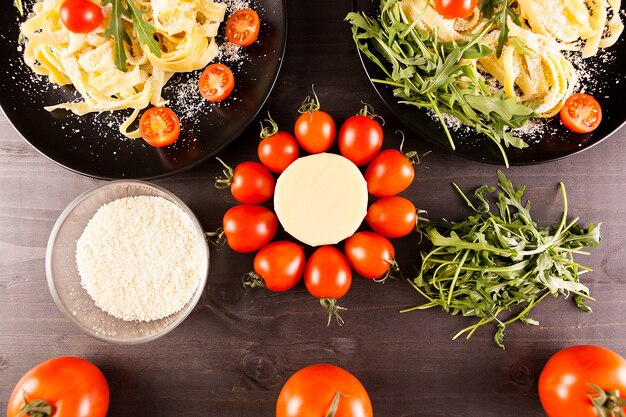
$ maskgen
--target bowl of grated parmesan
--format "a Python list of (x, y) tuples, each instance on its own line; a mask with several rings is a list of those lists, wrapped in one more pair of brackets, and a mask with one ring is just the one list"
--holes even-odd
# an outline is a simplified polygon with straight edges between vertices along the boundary
[(150, 341), (164, 335), (179, 325), (192, 311), (200, 299), (207, 281), (209, 262), (209, 253), (202, 226), (189, 208), (177, 197), (165, 189), (145, 182), (121, 180), (102, 184), (77, 197), (61, 214), (51, 233), (46, 252), (46, 271), (48, 283), (53, 299), (61, 311), (82, 330), (95, 338), (113, 343), (132, 344)]

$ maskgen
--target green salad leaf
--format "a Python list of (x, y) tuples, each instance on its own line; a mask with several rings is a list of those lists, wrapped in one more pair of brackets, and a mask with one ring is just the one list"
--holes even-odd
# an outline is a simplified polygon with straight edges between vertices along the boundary
[(132, 16), (133, 24), (133, 30), (139, 39), (142, 46), (147, 46), (151, 53), (157, 57), (161, 57), (161, 51), (159, 45), (154, 36), (156, 32), (155, 28), (151, 24), (144, 20), (143, 16), (146, 12), (138, 8), (132, 0), (128, 2), (130, 14)]

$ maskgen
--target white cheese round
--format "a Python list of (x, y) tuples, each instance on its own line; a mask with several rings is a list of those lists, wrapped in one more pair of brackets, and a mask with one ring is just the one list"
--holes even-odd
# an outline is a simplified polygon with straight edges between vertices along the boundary
[(300, 158), (292, 163), (279, 177), (276, 184), (274, 199), (275, 212), (281, 224), (287, 232), (300, 241), (311, 246), (317, 246), (335, 244), (353, 235), (366, 216), (368, 200), (367, 183), (356, 165), (346, 158), (337, 154), (321, 153)]

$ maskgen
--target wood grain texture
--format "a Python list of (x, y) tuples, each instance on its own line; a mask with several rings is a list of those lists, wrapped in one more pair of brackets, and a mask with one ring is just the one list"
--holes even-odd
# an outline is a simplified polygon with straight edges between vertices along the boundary
[[(43, 268), (47, 238), (58, 215), (75, 197), (99, 182), (62, 169), (37, 153), (0, 116), (0, 410), (5, 410), (7, 398), (20, 376), (37, 363), (58, 355), (80, 355), (96, 363), (108, 378), (111, 389), (110, 417), (164, 416), (272, 417), (280, 386), (295, 371), (309, 364), (324, 362), (340, 365), (360, 378), (371, 394), (376, 417), (454, 416), (459, 417), (543, 416), (536, 392), (538, 373), (551, 354), (568, 345), (586, 343), (599, 344), (626, 355), (626, 158), (626, 128), (583, 154), (552, 163), (507, 170), (516, 185), (527, 185), (535, 214), (546, 222), (556, 221), (562, 204), (556, 184), (562, 180), (567, 186), (571, 213), (583, 221), (603, 222), (603, 243), (583, 262), (596, 270), (583, 278), (596, 299), (592, 315), (579, 311), (570, 300), (548, 298), (533, 314), (542, 326), (508, 326), (505, 352), (492, 343), (493, 328), (480, 329), (471, 340), (450, 341), (451, 334), (471, 323), (469, 319), (448, 316), (435, 310), (399, 315), (398, 311), (421, 301), (407, 284), (394, 280), (380, 285), (358, 278), (342, 303), (347, 309), (344, 327), (325, 326), (325, 315), (301, 284), (285, 295), (242, 288), (240, 278), (252, 265), (253, 255), (238, 255), (226, 248), (213, 252), (209, 283), (198, 307), (178, 329), (159, 340), (138, 347), (109, 345), (86, 336), (60, 314), (49, 293)], [(341, 21), (350, 8), (350, 1), (326, 0), (308, 2), (288, 1), (290, 31), (284, 67), (263, 115), (269, 110), (281, 127), (289, 128), (295, 120), (297, 108), (313, 83), (324, 108), (340, 122), (357, 111), (363, 101), (371, 103), (385, 119), (386, 147), (398, 147), (400, 140), (394, 132), (401, 127), (379, 101), (362, 70), (346, 24)], [(432, 217), (460, 218), (468, 213), (449, 183), (454, 179), (464, 190), (495, 181), (496, 167), (466, 160), (432, 147), (407, 131), (407, 145), (421, 152), (433, 150), (416, 169), (416, 181), (405, 194)], [(213, 178), (221, 172), (219, 164), (211, 161), (182, 174), (154, 182), (174, 192), (194, 210), (207, 230), (218, 228), (224, 212), (235, 203), (227, 192), (213, 188)], [(259, 123), (255, 123), (220, 156), (232, 164), (255, 159)], [(396, 241), (399, 262), (407, 275), (416, 264), (420, 245), (414, 236)]]

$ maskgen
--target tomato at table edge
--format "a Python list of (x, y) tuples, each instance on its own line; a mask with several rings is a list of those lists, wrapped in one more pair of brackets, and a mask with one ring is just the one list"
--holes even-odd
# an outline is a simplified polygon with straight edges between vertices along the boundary
[(336, 125), (334, 119), (327, 113), (321, 110), (321, 106), (317, 96), (313, 90), (314, 99), (308, 96), (303, 102), (299, 110), (300, 115), (297, 119), (294, 126), (294, 136), (301, 147), (308, 152), (312, 154), (316, 154), (324, 152), (330, 148), (334, 142), (336, 134)]
[[(538, 382), (538, 392), (542, 406), (548, 417), (597, 417), (598, 415), (589, 397), (588, 393), (594, 393), (594, 389), (588, 383), (595, 384), (605, 391), (620, 390), (620, 398), (626, 399), (626, 359), (614, 351), (600, 346), (590, 345), (575, 345), (560, 350), (551, 356), (542, 369)], [(621, 408), (626, 412), (626, 405)]]
[[(329, 364), (315, 364), (304, 367), (292, 374), (283, 385), (276, 401), (276, 417), (325, 417), (330, 415), (336, 417), (373, 417), (373, 410), (370, 397), (362, 383), (353, 374), (338, 366)], [(332, 404), (337, 396), (338, 406), (334, 414), (329, 414)], [(298, 403), (297, 407), (290, 405)], [(355, 414), (356, 410), (363, 411)]]
[[(226, 36), (228, 41), (239, 46), (249, 46), (257, 40), (260, 29), (260, 19), (256, 11), (249, 8), (238, 10), (230, 15), (226, 22)], [(231, 30), (235, 18), (239, 18), (242, 14), (246, 16), (251, 15), (252, 17), (252, 31), (249, 33), (246, 32), (247, 36), (241, 40), (232, 36)]]
[[(591, 95), (583, 93), (576, 93), (568, 97), (562, 107), (559, 113), (561, 123), (569, 130), (576, 133), (585, 134), (594, 131), (600, 124), (602, 120), (602, 108), (598, 101)], [(578, 99), (582, 99), (582, 103), (575, 107), (577, 111), (580, 107), (587, 108), (591, 108), (591, 111), (596, 111), (597, 113), (592, 125), (587, 125), (577, 117), (572, 116), (569, 110), (574, 110), (569, 107)]]
[[(229, 97), (234, 89), (235, 81), (234, 75), (228, 66), (221, 63), (214, 63), (205, 67), (198, 80), (198, 88), (201, 95), (207, 100), (211, 102), (219, 102)], [(218, 70), (227, 77), (224, 85), (220, 85), (221, 92), (218, 94), (209, 94), (203, 86), (203, 82), (204, 80), (206, 85), (209, 81), (209, 73), (216, 70)], [(221, 77), (221, 73), (216, 75)], [(210, 87), (207, 84), (206, 87)]]
[(268, 113), (268, 119), (266, 119), (270, 124), (269, 128), (262, 125), (260, 136), (261, 139), (258, 146), (257, 151), (259, 159), (264, 166), (271, 171), (278, 174), (282, 173), (289, 165), (299, 158), (299, 148), (297, 140), (288, 132), (279, 130), (278, 126)]
[[(150, 145), (157, 148), (169, 146), (176, 142), (180, 136), (181, 127), (178, 117), (174, 111), (169, 108), (162, 106), (155, 107), (152, 107), (144, 111), (139, 121), (139, 131), (143, 140)], [(151, 123), (155, 116), (165, 123), (165, 128), (169, 128), (167, 125), (170, 120), (173, 126), (169, 131), (160, 130), (157, 132), (151, 132), (153, 125)], [(153, 138), (155, 135), (160, 137), (156, 138)], [(164, 120), (165, 116), (168, 120)], [(154, 133), (154, 135), (149, 134)]]
[[(63, 0), (59, 9), (59, 15), (62, 22), (66, 29), (73, 33), (86, 34), (91, 32), (100, 26), (104, 18), (103, 12), (101, 7), (89, 0)], [(79, 12), (76, 11), (76, 8), (80, 8)], [(89, 13), (89, 15), (85, 15), (85, 11)]]
[(445, 19), (455, 19), (457, 18), (466, 19), (471, 16), (477, 5), (477, 0), (436, 0), (435, 7), (436, 11)]
[[(274, 212), (262, 206), (254, 205), (241, 204), (230, 208), (224, 215), (222, 220), (223, 228), (223, 233), (230, 248), (235, 251), (241, 253), (248, 253), (256, 251), (267, 245), (275, 236), (278, 226), (278, 220)], [(240, 227), (236, 227), (236, 223), (241, 222), (241, 219), (229, 218), (236, 215), (240, 215), (244, 216), (244, 221), (248, 223), (256, 221), (262, 223), (266, 230), (264, 236), (257, 236), (251, 245), (249, 236), (242, 236), (250, 231)], [(226, 226), (231, 221), (235, 223), (232, 229)], [(259, 233), (258, 227), (252, 227), (252, 232)]]
[[(373, 202), (368, 208), (365, 220), (368, 225), (376, 232), (388, 238), (400, 238), (406, 236), (415, 230), (418, 216), (416, 207), (411, 201), (401, 196), (393, 195), (391, 196), (383, 197)], [(398, 220), (403, 220), (401, 226), (394, 228), (394, 224), (399, 223)], [(397, 211), (396, 208), (401, 205), (406, 206), (402, 209)], [(404, 214), (399, 216), (400, 211)]]
[[(397, 268), (397, 264), (395, 260), (395, 249), (390, 241), (382, 235), (374, 232), (366, 231), (360, 231), (347, 238), (344, 245), (344, 252), (348, 260), (350, 265), (358, 274), (367, 279), (378, 279), (384, 276), (383, 281), (392, 270)], [(363, 254), (362, 258), (359, 254)]]
[(219, 158), (215, 158), (225, 167), (224, 174), (225, 178), (218, 178), (216, 181), (216, 188), (223, 188), (229, 187), (232, 195), (237, 201), (244, 204), (255, 205), (263, 203), (267, 201), (273, 196), (275, 188), (275, 181), (273, 175), (265, 166), (260, 163), (252, 161), (246, 161), (239, 164), (233, 169)]
[[(108, 411), (110, 396), (108, 382), (99, 368), (91, 362), (83, 358), (72, 356), (60, 356), (45, 361), (35, 366), (25, 373), (16, 384), (9, 399), (7, 407), (7, 417), (17, 417), (24, 402), (24, 396), (23, 385), (34, 383), (34, 390), (25, 394), (29, 402), (36, 400), (47, 400), (52, 407), (52, 413), (49, 417), (105, 417)], [(82, 385), (88, 389), (85, 393), (80, 394), (78, 390)], [(69, 390), (65, 397), (63, 395), (63, 390)], [(52, 389), (44, 388), (51, 385)], [(85, 404), (90, 405), (85, 410)], [(81, 414), (77, 411), (86, 411)]]
[[(304, 248), (296, 243), (289, 241), (274, 241), (261, 248), (254, 257), (254, 274), (250, 273), (251, 282), (244, 281), (244, 285), (259, 286), (263, 286), (269, 290), (276, 292), (284, 292), (294, 287), (299, 281), (303, 275), (306, 263)], [(280, 256), (288, 256), (293, 255), (295, 256), (285, 263), (279, 262)], [(290, 270), (294, 269), (296, 270), (285, 273), (285, 270)], [(297, 253), (287, 253), (295, 251)]]
[(407, 156), (397, 149), (385, 149), (376, 155), (369, 164), (365, 172), (364, 177), (367, 183), (368, 192), (373, 195), (379, 197), (386, 197), (398, 194), (407, 189), (413, 182), (415, 175), (414, 166)]
[(338, 137), (338, 143), (340, 154), (348, 159), (358, 166), (362, 166), (370, 162), (379, 152), (382, 146), (384, 137), (382, 127), (375, 119), (376, 115), (369, 113), (369, 106), (365, 104), (365, 107), (356, 115), (351, 116), (343, 122), (339, 130)]

